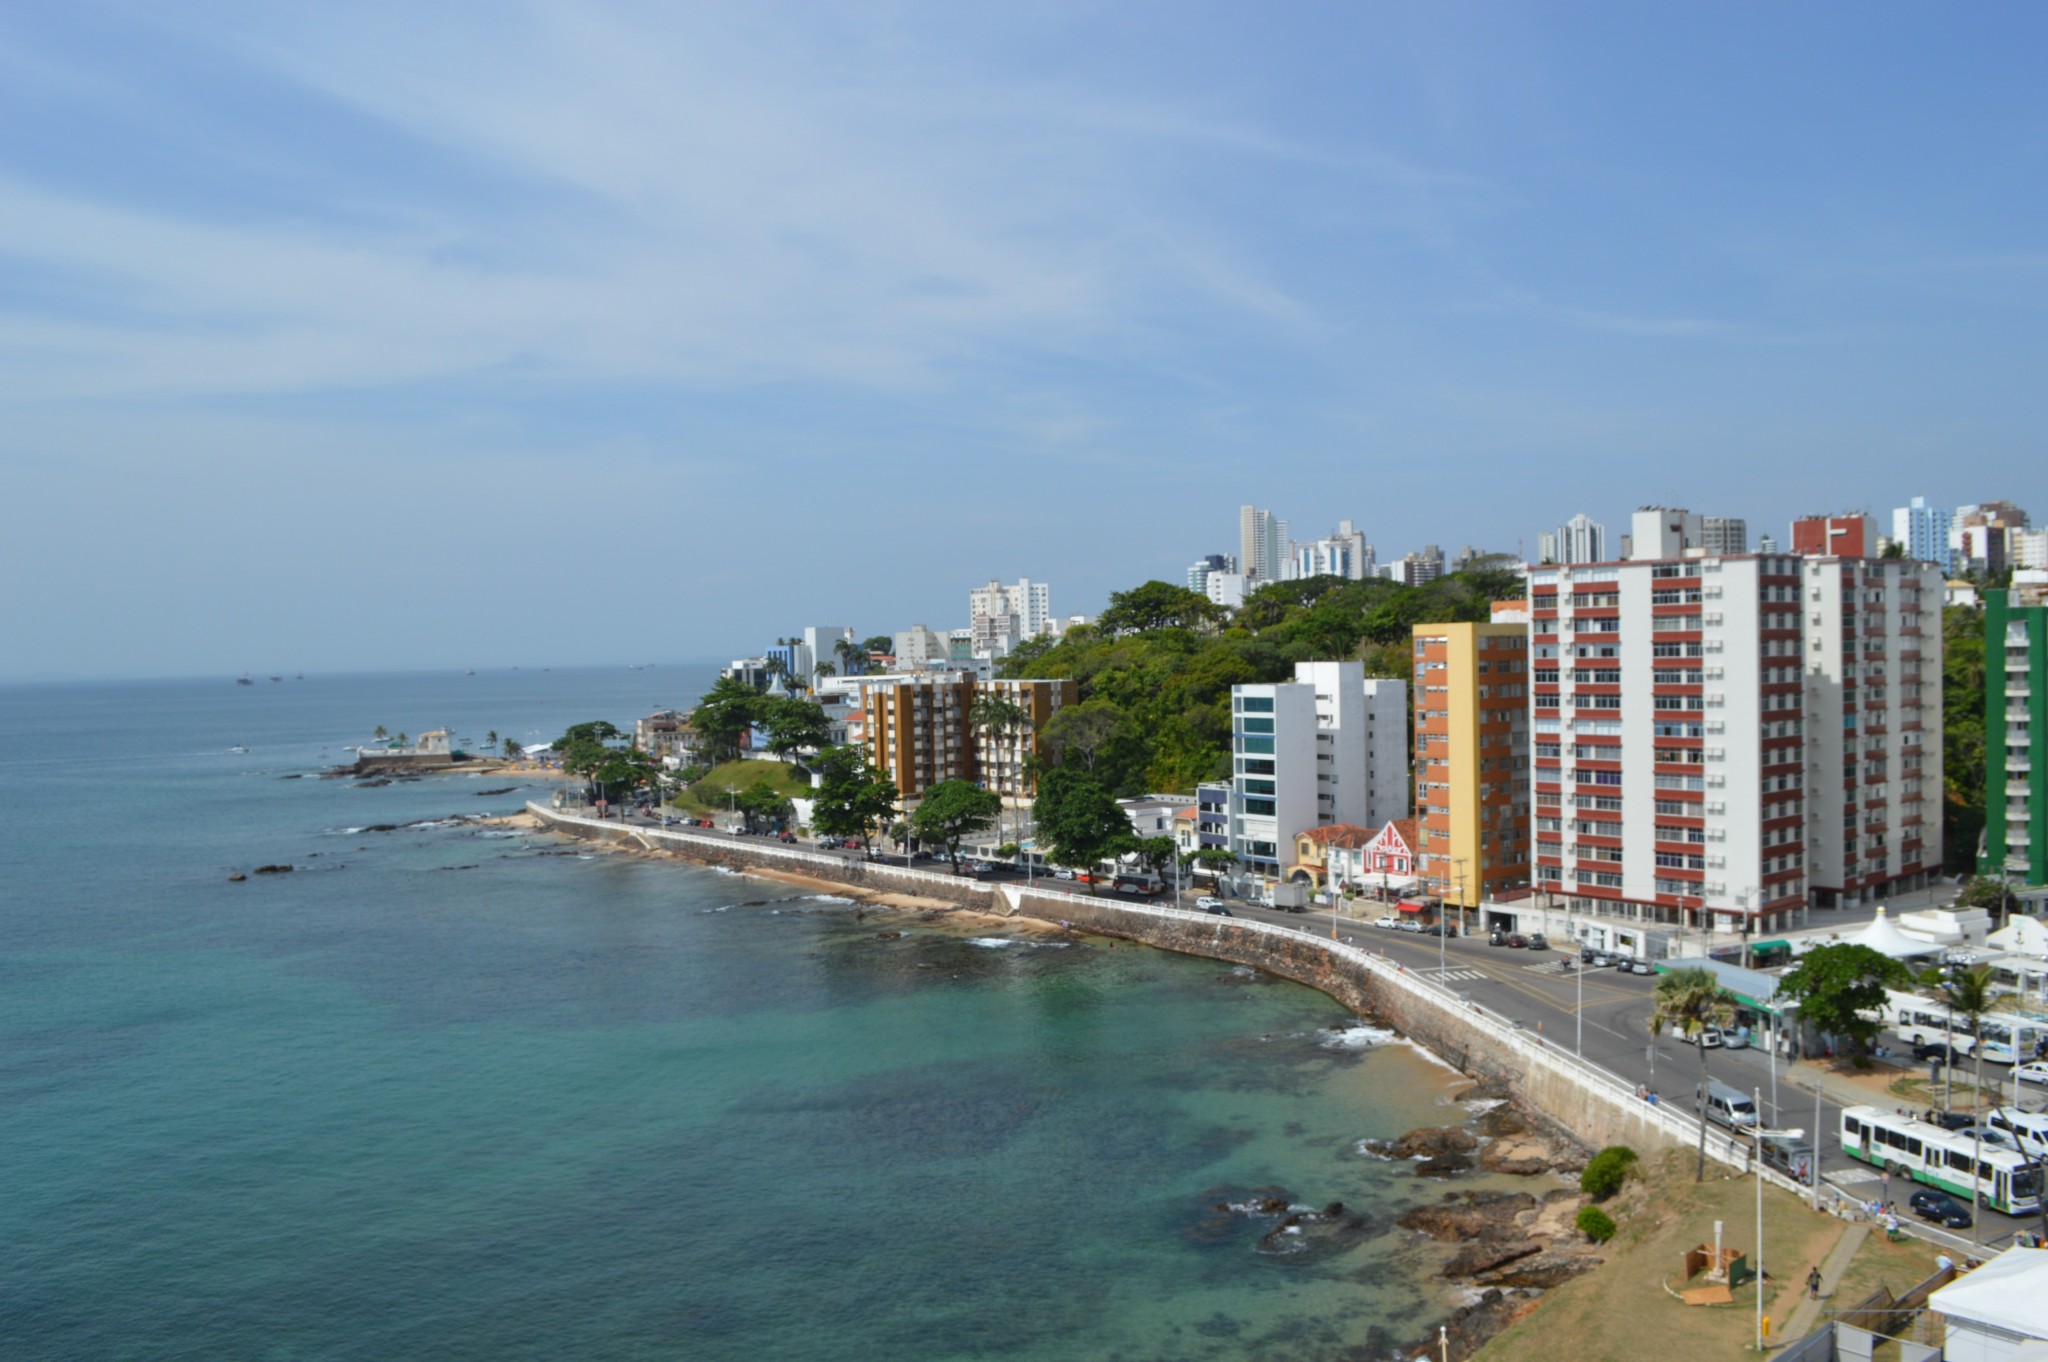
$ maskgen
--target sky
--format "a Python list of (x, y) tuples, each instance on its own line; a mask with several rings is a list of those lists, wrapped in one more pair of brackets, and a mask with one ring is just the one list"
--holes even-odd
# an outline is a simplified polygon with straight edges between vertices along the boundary
[(1095, 4), (241, 3), (70, 3), (0, 7), (0, 677), (186, 675), (656, 661), (742, 655), (813, 623), (877, 633), (965, 624), (967, 590), (992, 578), (1047, 580), (1060, 615), (1234, 546), (1239, 504), (1270, 506), (1304, 539), (1351, 518), (1387, 559), (1429, 543), (1535, 553), (1537, 535), (1583, 510), (1617, 533), (1645, 502), (1748, 518), (1753, 538), (1801, 513), (2006, 498), (2048, 518), (2041, 491), (2048, 340), (2048, 112), (2038, 76), (2048, 17), (2038, 6), (1481, 3)]

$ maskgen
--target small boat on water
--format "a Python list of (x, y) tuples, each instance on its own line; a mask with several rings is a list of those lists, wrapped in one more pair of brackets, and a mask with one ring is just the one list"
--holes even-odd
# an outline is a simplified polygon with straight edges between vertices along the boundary
[(252, 675), (245, 673), (236, 679), (235, 684), (239, 686), (252, 686), (255, 684)]
[(234, 754), (247, 754), (250, 749), (245, 745), (238, 744), (228, 749), (229, 753)]

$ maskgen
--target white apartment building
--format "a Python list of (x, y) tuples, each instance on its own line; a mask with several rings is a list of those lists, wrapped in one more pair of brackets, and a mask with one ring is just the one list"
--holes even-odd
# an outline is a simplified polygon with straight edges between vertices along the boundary
[(1238, 567), (1250, 584), (1255, 585), (1284, 580), (1288, 566), (1290, 541), (1287, 522), (1279, 519), (1270, 512), (1248, 505), (1240, 507), (1240, 517)]
[(1702, 516), (1700, 520), (1701, 529), (1700, 546), (1710, 556), (1725, 556), (1741, 554), (1748, 551), (1746, 520), (1732, 517)]
[(1221, 554), (1209, 554), (1189, 566), (1186, 573), (1186, 584), (1188, 589), (1199, 594), (1206, 594), (1208, 578), (1213, 574), (1237, 572), (1237, 561), (1232, 556)]
[(1053, 631), (1048, 584), (1024, 578), (1007, 585), (995, 580), (970, 591), (969, 612), (976, 656), (990, 656), (1007, 651), (1017, 643)]
[(1296, 580), (1325, 575), (1340, 577), (1350, 580), (1364, 580), (1375, 566), (1373, 552), (1363, 533), (1355, 529), (1351, 520), (1342, 520), (1332, 535), (1323, 539), (1292, 544), (1287, 575)]
[(893, 649), (897, 667), (902, 670), (913, 670), (946, 665), (950, 660), (948, 637), (932, 630), (920, 623), (908, 630), (895, 633)]
[(1855, 904), (1922, 887), (1940, 872), (1944, 860), (1941, 629), (1944, 583), (1937, 565), (1912, 560), (1809, 557), (1804, 559), (1805, 669), (1809, 803), (1807, 826), (1808, 880), (1815, 905)]
[[(1535, 882), (1582, 910), (1731, 930), (1747, 918), (1762, 931), (1782, 930), (1806, 904), (1917, 886), (1939, 865), (1939, 663), (1938, 629), (1921, 630), (1921, 602), (1940, 590), (1931, 570), (1907, 561), (1693, 556), (1541, 569), (1530, 574), (1532, 798)], [(1857, 875), (1847, 876), (1844, 828), (1854, 824)], [(1909, 731), (1919, 784), (1901, 781)], [(1635, 534), (1645, 543), (1662, 532), (1639, 519)], [(1844, 736), (1855, 723), (1853, 769)], [(1878, 760), (1885, 779), (1869, 779)]]
[(1232, 703), (1234, 784), (1230, 813), (1230, 846), (1242, 863), (1261, 874), (1277, 875), (1296, 835), (1306, 829), (1336, 823), (1363, 825), (1409, 816), (1406, 683), (1365, 677), (1360, 662), (1297, 662), (1294, 682), (1234, 686)]
[(1210, 601), (1218, 605), (1234, 609), (1243, 605), (1247, 591), (1247, 580), (1243, 573), (1229, 572), (1211, 572), (1205, 579), (1204, 592)]
[(1632, 515), (1629, 543), (1624, 556), (1631, 560), (1660, 560), (1680, 557), (1686, 550), (1700, 547), (1702, 542), (1702, 518), (1697, 514), (1683, 509), (1658, 506), (1643, 506)]

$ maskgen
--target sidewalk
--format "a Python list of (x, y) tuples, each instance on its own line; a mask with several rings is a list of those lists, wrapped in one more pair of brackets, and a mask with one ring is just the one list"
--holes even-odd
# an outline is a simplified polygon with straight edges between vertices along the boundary
[(1850, 1224), (1821, 1265), (1822, 1281), (1820, 1298), (1816, 1299), (1802, 1289), (1797, 1307), (1774, 1333), (1779, 1344), (1797, 1341), (1812, 1331), (1824, 1310), (1829, 1309), (1843, 1276), (1870, 1232), (1868, 1224)]

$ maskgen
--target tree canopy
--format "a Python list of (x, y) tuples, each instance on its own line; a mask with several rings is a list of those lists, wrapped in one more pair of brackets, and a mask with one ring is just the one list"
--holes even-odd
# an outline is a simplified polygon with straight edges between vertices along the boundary
[(864, 749), (853, 746), (828, 747), (812, 762), (821, 779), (816, 792), (811, 826), (818, 832), (830, 837), (859, 839), (865, 852), (872, 857), (874, 837), (897, 816), (897, 792), (893, 783), (874, 770)]
[(1861, 944), (1840, 943), (1815, 947), (1778, 981), (1778, 994), (1797, 1001), (1803, 1018), (1820, 1032), (1850, 1040), (1859, 1050), (1869, 1048), (1882, 1026), (1874, 1017), (1882, 1016), (1888, 988), (1904, 988), (1913, 980), (1910, 970), (1903, 964)]
[(1040, 781), (1034, 807), (1036, 833), (1052, 863), (1075, 869), (1093, 869), (1098, 863), (1132, 848), (1136, 841), (1130, 820), (1098, 781), (1077, 769), (1062, 767), (1046, 774)]
[(912, 833), (922, 842), (936, 842), (946, 846), (948, 858), (957, 872), (959, 862), (958, 850), (961, 839), (971, 833), (985, 830), (993, 826), (1001, 810), (1001, 799), (994, 793), (962, 780), (947, 780), (931, 786), (909, 820)]
[(736, 759), (741, 751), (741, 739), (762, 716), (766, 698), (746, 683), (734, 677), (722, 676), (702, 698), (689, 719), (710, 764)]
[(1230, 695), (1232, 685), (1291, 680), (1296, 661), (1361, 659), (1373, 675), (1408, 678), (1411, 664), (1410, 628), (1419, 623), (1489, 620), (1493, 600), (1523, 597), (1523, 586), (1514, 572), (1483, 566), (1412, 587), (1383, 577), (1357, 581), (1325, 576), (1260, 587), (1232, 614), (1182, 587), (1155, 581), (1115, 595), (1093, 629), (1073, 628), (1060, 638), (1029, 639), (1004, 659), (1004, 677), (1070, 678), (1078, 683), (1080, 704), (1063, 708), (1040, 730), (1043, 747), (1056, 764), (1083, 767), (1113, 795), (1136, 795), (1151, 791), (1189, 791), (1200, 781), (1229, 775)]
[[(1733, 1018), (1735, 997), (1722, 987), (1713, 972), (1700, 966), (1668, 971), (1659, 977), (1655, 992), (1655, 1008), (1648, 1022), (1652, 1039), (1667, 1028), (1696, 1044), (1700, 1066), (1699, 1097), (1704, 1105), (1709, 1083), (1708, 1047), (1698, 1039), (1705, 1029), (1726, 1026)], [(1696, 1182), (1704, 1179), (1706, 1121), (1701, 1119)]]
[(757, 720), (766, 732), (768, 750), (783, 758), (792, 757), (804, 749), (816, 750), (826, 746), (830, 737), (830, 724), (821, 706), (806, 698), (764, 698), (759, 708)]

